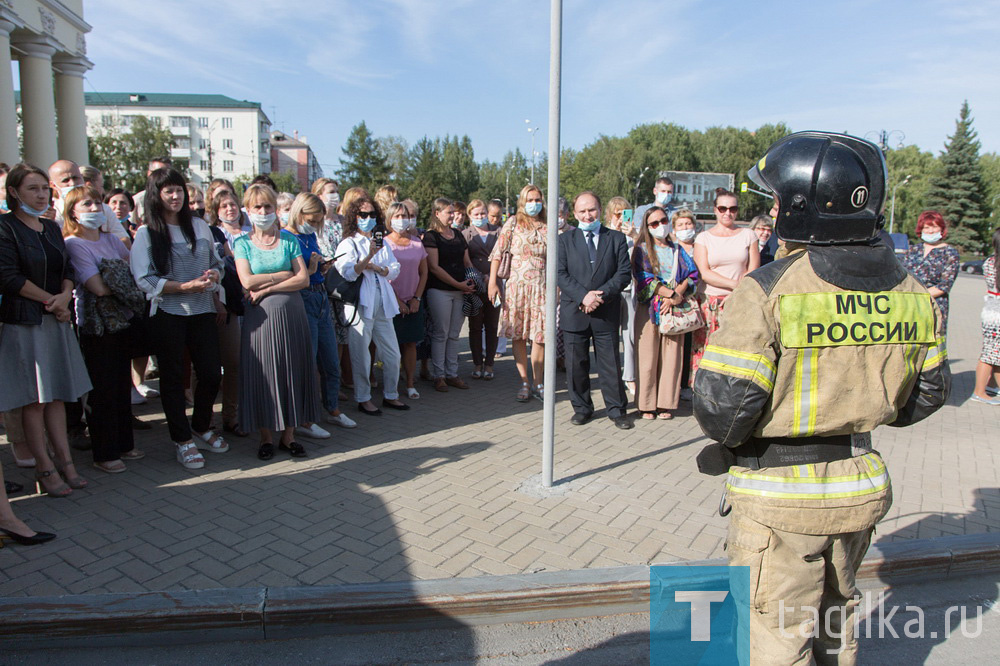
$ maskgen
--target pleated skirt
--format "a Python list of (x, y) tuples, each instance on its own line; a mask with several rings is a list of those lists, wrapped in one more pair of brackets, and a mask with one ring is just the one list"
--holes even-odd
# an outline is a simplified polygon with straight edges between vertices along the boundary
[(69, 323), (59, 323), (53, 315), (43, 315), (41, 325), (3, 324), (0, 328), (0, 411), (6, 411), (29, 404), (59, 401), (74, 402), (91, 389), (92, 385), (77, 339)]
[(239, 422), (242, 428), (249, 431), (265, 428), (278, 431), (305, 423), (320, 421), (320, 414), (318, 372), (303, 302), (300, 293), (275, 293), (266, 297), (257, 306), (247, 303), (241, 331)]

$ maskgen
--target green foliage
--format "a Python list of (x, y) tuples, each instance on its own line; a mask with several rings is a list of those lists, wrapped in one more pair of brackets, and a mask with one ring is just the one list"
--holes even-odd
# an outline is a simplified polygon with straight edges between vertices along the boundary
[[(894, 232), (909, 233), (914, 240), (917, 217), (926, 208), (927, 192), (936, 172), (937, 162), (932, 153), (920, 151), (916, 146), (911, 145), (898, 149), (889, 149), (886, 155), (888, 178), (885, 212), (887, 229), (892, 218)], [(892, 208), (892, 193), (895, 188), (896, 198), (894, 214)], [(905, 185), (901, 185), (908, 175), (910, 179)]]
[(472, 144), (468, 136), (460, 138), (447, 136), (436, 144), (436, 148), (441, 157), (440, 170), (441, 183), (442, 189), (439, 195), (455, 200), (459, 200), (467, 203), (470, 195), (479, 188), (479, 167), (475, 160)]
[(421, 226), (425, 226), (430, 213), (430, 206), (434, 199), (441, 195), (444, 184), (442, 174), (442, 157), (440, 153), (440, 142), (431, 140), (425, 136), (413, 145), (408, 154), (409, 167), (406, 174), (410, 184), (408, 192), (401, 192), (401, 196), (412, 199), (418, 203), (420, 209), (418, 219)]
[(379, 149), (386, 158), (389, 168), (388, 179), (400, 190), (406, 189), (406, 173), (409, 165), (408, 158), (409, 147), (407, 141), (401, 136), (377, 137), (376, 142)]
[(950, 138), (940, 158), (938, 172), (927, 193), (927, 203), (929, 207), (939, 210), (949, 223), (949, 242), (966, 251), (979, 251), (988, 237), (988, 223), (985, 212), (985, 189), (980, 168), (979, 148), (980, 143), (972, 126), (971, 114), (967, 101), (962, 106), (954, 134)]
[(343, 190), (356, 186), (362, 187), (373, 193), (380, 186), (389, 181), (390, 167), (388, 159), (363, 120), (353, 128), (342, 151), (344, 156), (340, 159), (341, 167), (337, 172)]
[[(292, 170), (282, 172), (272, 172), (267, 174), (275, 184), (276, 188), (279, 193), (284, 192), (295, 194), (301, 191), (301, 187), (296, 176)], [(241, 197), (245, 190), (256, 175), (257, 174), (242, 174), (232, 180), (238, 196)]]
[[(123, 127), (98, 128), (89, 141), (89, 163), (103, 172), (105, 188), (121, 187), (132, 192), (137, 192), (145, 189), (147, 167), (150, 158), (170, 154), (170, 149), (177, 144), (169, 129), (160, 127), (151, 122), (149, 118), (140, 115), (133, 118), (128, 131), (123, 133)], [(184, 174), (187, 169), (187, 161), (178, 161), (174, 166)]]
[(995, 153), (987, 153), (980, 156), (980, 168), (985, 189), (984, 210), (987, 216), (987, 232), (991, 235), (993, 229), (1000, 225), (1000, 157)]

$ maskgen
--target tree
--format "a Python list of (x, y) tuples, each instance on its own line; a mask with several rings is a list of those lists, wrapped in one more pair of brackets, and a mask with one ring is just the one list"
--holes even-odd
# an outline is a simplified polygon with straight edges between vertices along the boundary
[(376, 139), (377, 146), (386, 159), (389, 169), (388, 179), (401, 191), (406, 188), (406, 175), (408, 168), (408, 155), (409, 147), (407, 141), (401, 136), (389, 136)]
[(410, 149), (408, 163), (409, 197), (416, 201), (420, 207), (419, 219), (424, 226), (430, 214), (430, 206), (434, 199), (441, 195), (443, 185), (442, 170), (442, 157), (440, 153), (440, 141), (433, 141), (425, 136)]
[[(148, 162), (151, 157), (170, 155), (170, 149), (176, 146), (176, 141), (170, 130), (152, 122), (148, 117), (139, 115), (133, 117), (128, 132), (123, 132), (121, 126), (95, 128), (89, 143), (89, 154), (90, 164), (100, 170), (104, 176), (106, 189), (121, 187), (132, 192), (137, 192), (145, 189)], [(183, 173), (187, 170), (187, 161), (179, 161), (174, 166)]]
[(988, 230), (1000, 225), (1000, 191), (1000, 157), (995, 153), (985, 153), (980, 158), (980, 165), (986, 197), (984, 201), (988, 219)]
[[(886, 156), (888, 176), (885, 211), (887, 230), (890, 216), (894, 217), (893, 224), (893, 231), (907, 233), (916, 239), (915, 230), (917, 218), (921, 212), (927, 208), (926, 199), (928, 189), (937, 169), (937, 161), (931, 152), (921, 152), (918, 147), (911, 145), (901, 148), (888, 150)], [(896, 188), (896, 199), (894, 216), (891, 209), (892, 188)], [(911, 177), (905, 186), (899, 186), (907, 177)]]
[(977, 252), (981, 250), (988, 233), (984, 206), (985, 192), (981, 176), (979, 153), (980, 143), (972, 126), (971, 112), (967, 100), (962, 106), (954, 134), (950, 138), (940, 158), (938, 173), (927, 194), (927, 206), (940, 211), (949, 224), (949, 242), (968, 252)]
[(337, 172), (343, 188), (359, 186), (373, 193), (375, 189), (388, 182), (390, 170), (388, 160), (363, 120), (353, 128), (342, 151), (344, 156), (340, 159), (341, 167)]
[[(284, 192), (292, 194), (296, 194), (301, 191), (301, 187), (297, 177), (292, 170), (281, 172), (272, 172), (267, 174), (275, 184), (278, 193)], [(235, 187), (239, 196), (243, 193), (255, 176), (255, 175), (243, 174), (232, 180)]]
[(479, 167), (475, 160), (472, 144), (468, 136), (463, 136), (460, 140), (457, 136), (453, 137), (447, 136), (438, 143), (438, 150), (441, 156), (440, 172), (442, 185), (440, 196), (462, 201), (467, 203), (471, 194), (479, 188), (480, 179), (479, 174)]

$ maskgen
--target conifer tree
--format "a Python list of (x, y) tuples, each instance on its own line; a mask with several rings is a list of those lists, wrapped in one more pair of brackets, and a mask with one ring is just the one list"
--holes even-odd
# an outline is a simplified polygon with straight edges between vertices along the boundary
[(962, 106), (954, 135), (950, 137), (939, 163), (938, 173), (927, 194), (927, 204), (930, 209), (938, 210), (945, 218), (949, 225), (948, 241), (966, 251), (979, 251), (986, 237), (984, 207), (984, 190), (979, 158), (980, 143), (972, 124), (971, 112), (967, 100)]

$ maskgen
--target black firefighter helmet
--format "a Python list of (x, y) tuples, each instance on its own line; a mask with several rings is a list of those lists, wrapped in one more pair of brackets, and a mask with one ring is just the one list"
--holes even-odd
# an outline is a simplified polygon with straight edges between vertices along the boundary
[(773, 144), (764, 156), (747, 174), (751, 180), (777, 197), (780, 206), (775, 225), (776, 236), (785, 241), (824, 245), (856, 243), (870, 240), (884, 224), (882, 209), (886, 194), (887, 171), (883, 154), (875, 144), (853, 136), (819, 131), (803, 131), (786, 136)]

